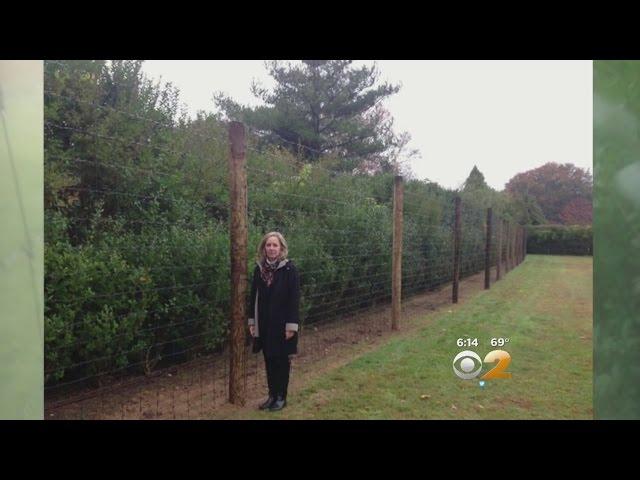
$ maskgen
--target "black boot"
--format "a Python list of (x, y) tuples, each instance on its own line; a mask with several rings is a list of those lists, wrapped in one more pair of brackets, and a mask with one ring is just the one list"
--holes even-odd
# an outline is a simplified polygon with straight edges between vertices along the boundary
[(274, 403), (269, 407), (269, 411), (277, 411), (283, 409), (286, 405), (286, 399), (283, 395), (278, 395)]
[(267, 400), (259, 406), (259, 409), (262, 410), (270, 409), (270, 408), (274, 403), (276, 401), (276, 397), (270, 394)]

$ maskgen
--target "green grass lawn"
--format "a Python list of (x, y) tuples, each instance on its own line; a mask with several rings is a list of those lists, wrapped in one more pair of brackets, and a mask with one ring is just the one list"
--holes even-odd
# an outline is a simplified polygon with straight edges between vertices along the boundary
[[(280, 412), (260, 412), (248, 408), (237, 412), (233, 418), (277, 419), (592, 419), (592, 257), (529, 255), (524, 263), (486, 291), (455, 308), (438, 311), (424, 317), (424, 327), (410, 334), (400, 334), (385, 345), (356, 359), (344, 366), (311, 380), (299, 390), (290, 393), (287, 408)], [(453, 374), (452, 360), (460, 350), (473, 350), (482, 358), (495, 347), (490, 346), (491, 337), (506, 337), (511, 340), (502, 348), (510, 353), (512, 360), (507, 370), (513, 378), (487, 381), (481, 389), (478, 380), (462, 380)], [(479, 346), (459, 348), (456, 339), (478, 337)], [(484, 364), (483, 374), (496, 364)]]

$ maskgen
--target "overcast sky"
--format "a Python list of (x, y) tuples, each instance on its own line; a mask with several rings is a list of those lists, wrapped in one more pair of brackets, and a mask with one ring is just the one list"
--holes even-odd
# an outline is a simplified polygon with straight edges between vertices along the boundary
[[(410, 61), (382, 60), (376, 62), (381, 73), (381, 80), (402, 84), (401, 91), (384, 102), (395, 119), (396, 132), (407, 131), (413, 136), (409, 147), (420, 150), (420, 156), (410, 163), (416, 178), (434, 180), (447, 188), (458, 188), (476, 164), (491, 187), (500, 190), (514, 174), (540, 166), (547, 162), (573, 163), (592, 172), (592, 61)], [(180, 91), (180, 97), (192, 115), (199, 110), (214, 111), (213, 92), (222, 91), (241, 103), (255, 105), (259, 102), (250, 94), (250, 83), (255, 78), (267, 87), (274, 85), (262, 61), (184, 61), (150, 60), (144, 63), (143, 70), (150, 77), (173, 83)], [(357, 62), (371, 65), (373, 61)]]

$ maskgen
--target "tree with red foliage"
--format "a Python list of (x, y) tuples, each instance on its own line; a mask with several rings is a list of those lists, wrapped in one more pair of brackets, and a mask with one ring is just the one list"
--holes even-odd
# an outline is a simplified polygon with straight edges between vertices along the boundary
[[(593, 177), (589, 171), (576, 166), (570, 163), (562, 164), (550, 162), (542, 166), (516, 175), (509, 180), (505, 187), (506, 191), (517, 196), (526, 195), (534, 198), (542, 210), (547, 220), (552, 223), (564, 223), (578, 221), (583, 224), (590, 215), (587, 217), (587, 209), (590, 213), (592, 198)], [(565, 216), (561, 216), (564, 210)]]
[(592, 224), (592, 203), (584, 198), (580, 197), (576, 197), (564, 206), (560, 214), (561, 223), (568, 225), (588, 225)]

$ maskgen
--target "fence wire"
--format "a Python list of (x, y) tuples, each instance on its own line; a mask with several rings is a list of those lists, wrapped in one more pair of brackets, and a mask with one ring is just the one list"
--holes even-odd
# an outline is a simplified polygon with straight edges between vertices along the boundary
[[(72, 63), (47, 61), (45, 71), (45, 166), (50, 179), (46, 213), (45, 330), (45, 382), (46, 419), (185, 419), (208, 418), (228, 402), (230, 296), (228, 145), (224, 124), (216, 130), (190, 131), (185, 125), (163, 115), (143, 116), (105, 98), (87, 99), (91, 75), (108, 78), (108, 71), (86, 72)], [(332, 361), (345, 346), (370, 341), (390, 331), (393, 225), (393, 176), (386, 176), (381, 191), (362, 191), (365, 178), (356, 171), (341, 171), (300, 163), (284, 165), (281, 153), (258, 147), (262, 132), (249, 128), (247, 151), (249, 240), (249, 272), (253, 269), (254, 246), (265, 232), (279, 231), (289, 240), (291, 258), (300, 270), (302, 292), (299, 349), (290, 378), (295, 381), (298, 368)], [(439, 217), (425, 207), (423, 195), (407, 190), (403, 206), (402, 297), (407, 300), (440, 290), (453, 281), (453, 207), (448, 204)], [(470, 277), (485, 269), (486, 211), (463, 201), (460, 255), (460, 278)], [(250, 343), (247, 337), (244, 385), (249, 397), (267, 389), (262, 356), (249, 354)], [(499, 250), (499, 217), (494, 215), (489, 262), (494, 270), (500, 256), (503, 276), (514, 245), (508, 241), (503, 227)], [(111, 90), (125, 92), (131, 86), (109, 79)], [(420, 306), (424, 309), (445, 301), (442, 295)], [(203, 153), (192, 147), (195, 141), (208, 145)], [(319, 179), (312, 190), (304, 184), (315, 178)]]

